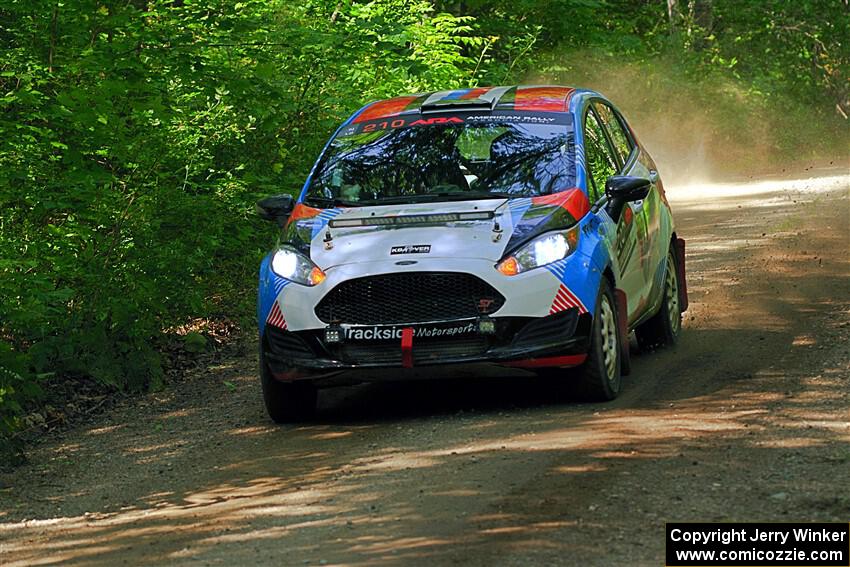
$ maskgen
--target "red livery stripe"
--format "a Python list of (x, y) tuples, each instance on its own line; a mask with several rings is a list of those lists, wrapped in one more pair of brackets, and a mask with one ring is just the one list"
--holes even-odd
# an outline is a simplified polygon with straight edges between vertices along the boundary
[(565, 285), (561, 284), (553, 300), (550, 310), (550, 314), (557, 313), (572, 308), (578, 308), (580, 314), (588, 312), (584, 305)]
[(587, 197), (581, 189), (577, 188), (572, 188), (566, 190), (551, 194), (532, 197), (532, 203), (535, 205), (549, 205), (562, 207), (570, 213), (576, 220), (580, 219), (590, 211), (590, 205)]
[(354, 119), (353, 123), (358, 123), (380, 118), (388, 117), (397, 115), (403, 112), (415, 101), (421, 96), (409, 95), (411, 96), (403, 96), (376, 102), (371, 105), (364, 110)]
[(313, 208), (298, 202), (295, 206), (289, 218), (290, 222), (297, 220), (316, 217), (318, 215), (322, 212), (322, 209)]
[(275, 301), (266, 321), (267, 324), (277, 327), (283, 330), (287, 330), (287, 325), (283, 315), (280, 308), (279, 303)]
[(469, 92), (465, 93), (458, 98), (462, 100), (469, 99), (475, 99), (479, 98), (491, 90), (491, 87), (479, 87), (470, 89)]
[(572, 355), (551, 357), (505, 362), (500, 364), (507, 366), (525, 368), (554, 367), (567, 367), (580, 365), (587, 359), (587, 354)]
[(578, 297), (574, 294), (567, 288), (564, 286), (565, 293), (567, 294), (573, 304), (579, 308), (579, 313), (586, 313), (587, 309)]
[(568, 102), (574, 90), (574, 88), (545, 86), (543, 87), (518, 87), (516, 91), (514, 106), (514, 110), (519, 111), (542, 111), (563, 112), (568, 111)]

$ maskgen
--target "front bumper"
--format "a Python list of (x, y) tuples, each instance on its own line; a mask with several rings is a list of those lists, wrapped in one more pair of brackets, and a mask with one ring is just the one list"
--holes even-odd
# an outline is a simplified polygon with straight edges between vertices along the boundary
[[(460, 336), (415, 339), (409, 347), (407, 358), (401, 340), (364, 341), (347, 340), (332, 345), (325, 342), (323, 332), (318, 330), (292, 331), (269, 326), (263, 337), (264, 361), (278, 380), (318, 379), (358, 370), (362, 380), (378, 379), (381, 373), (369, 370), (418, 368), (451, 365), (485, 364), (516, 368), (565, 367), (582, 364), (589, 346), (591, 315), (572, 308), (543, 317), (495, 317), (496, 329), (494, 334), (484, 335), (476, 332)], [(464, 320), (444, 323), (464, 325), (475, 321)]]
[(317, 317), (316, 308), (327, 294), (341, 284), (358, 278), (409, 273), (442, 273), (474, 276), (493, 288), (506, 300), (494, 315), (499, 318), (512, 317), (543, 317), (551, 312), (560, 287), (565, 286), (589, 309), (594, 305), (600, 273), (585, 254), (577, 252), (552, 266), (557, 270), (540, 268), (509, 277), (498, 272), (490, 260), (463, 258), (435, 258), (417, 259), (414, 265), (400, 265), (394, 260), (366, 262), (337, 266), (326, 270), (327, 279), (317, 286), (309, 287), (297, 284), (288, 284), (269, 269), (268, 257), (261, 268), (260, 287), (260, 302), (258, 313), (261, 334), (274, 302), (277, 302), (289, 331), (321, 330), (328, 324)]

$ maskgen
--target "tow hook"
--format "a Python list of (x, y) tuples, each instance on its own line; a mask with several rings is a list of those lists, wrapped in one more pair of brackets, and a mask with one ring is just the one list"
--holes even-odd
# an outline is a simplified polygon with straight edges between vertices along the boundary
[(494, 221), (492, 238), (493, 242), (498, 242), (502, 239), (503, 230), (500, 225), (499, 221)]

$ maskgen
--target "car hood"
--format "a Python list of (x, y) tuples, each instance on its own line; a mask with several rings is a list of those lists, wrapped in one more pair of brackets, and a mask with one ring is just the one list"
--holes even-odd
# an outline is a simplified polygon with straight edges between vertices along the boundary
[(351, 263), (395, 260), (399, 261), (432, 258), (457, 258), (484, 259), (497, 262), (508, 252), (539, 233), (571, 226), (588, 212), (589, 204), (585, 195), (578, 187), (561, 192), (530, 198), (492, 199), (325, 209), (316, 209), (300, 203), (296, 206), (284, 230), (283, 241), (293, 244), (323, 269)]
[[(499, 261), (508, 241), (505, 232), (511, 228), (506, 199), (488, 199), (472, 201), (345, 208), (323, 222), (310, 243), (310, 255), (314, 262), (323, 269), (345, 264), (396, 259), (400, 261), (424, 258), (473, 258)], [(312, 237), (315, 225), (311, 230)]]

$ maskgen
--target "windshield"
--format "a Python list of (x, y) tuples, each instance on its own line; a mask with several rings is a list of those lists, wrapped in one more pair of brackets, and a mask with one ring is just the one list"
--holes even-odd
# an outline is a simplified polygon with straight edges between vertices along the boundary
[[(347, 206), (485, 198), (526, 197), (552, 193), (575, 186), (574, 140), (568, 115), (549, 113), (548, 123), (525, 123), (529, 116), (446, 118), (420, 119), (407, 126), (408, 120), (375, 121), (346, 128), (331, 144), (313, 176), (305, 200), (319, 206)], [(473, 118), (487, 118), (477, 122)]]

